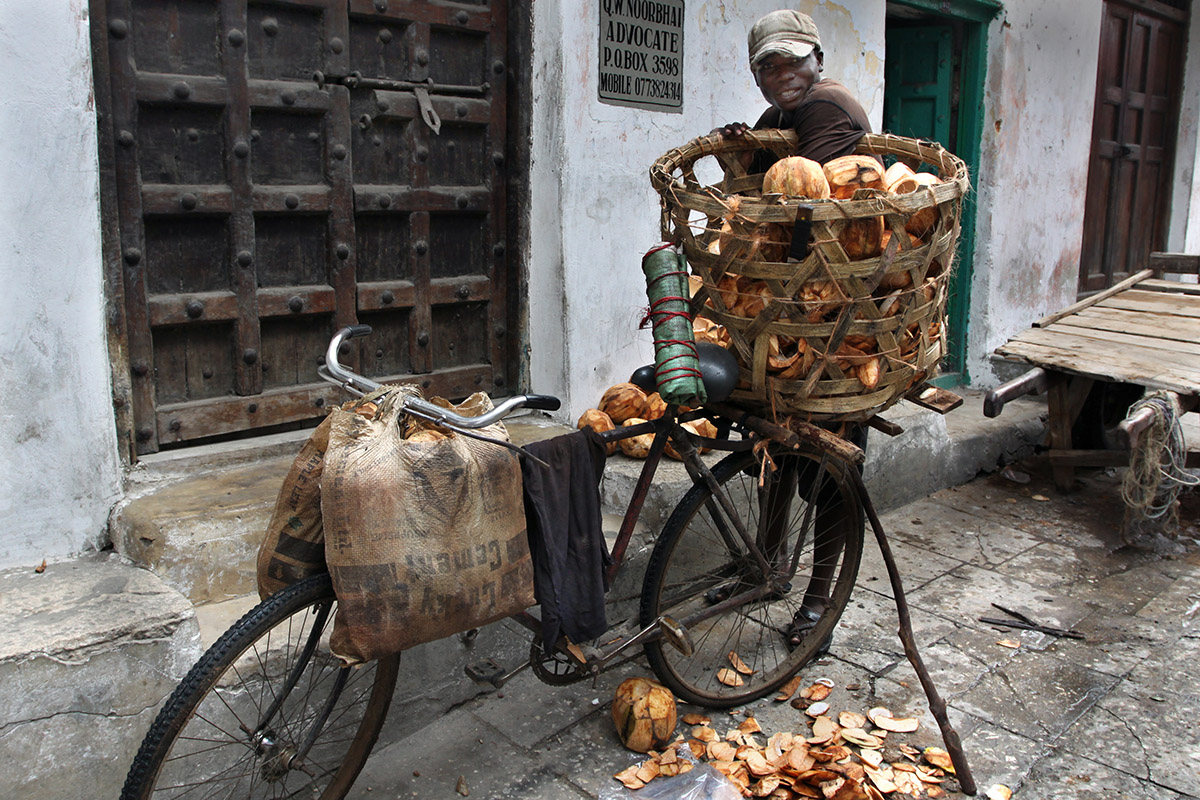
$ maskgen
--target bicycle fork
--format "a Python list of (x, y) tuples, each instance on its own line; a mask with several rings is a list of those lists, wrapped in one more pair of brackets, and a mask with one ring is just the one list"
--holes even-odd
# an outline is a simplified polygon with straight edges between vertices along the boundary
[(272, 700), (253, 731), (243, 723), (239, 726), (249, 737), (250, 744), (255, 753), (263, 759), (261, 770), (263, 777), (269, 782), (280, 781), (290, 770), (303, 770), (305, 759), (326, 724), (346, 685), (351, 667), (344, 667), (339, 670), (324, 704), (312, 721), (307, 734), (299, 744), (282, 744), (272, 728), (272, 722), (296, 686), (309, 661), (313, 657), (332, 607), (329, 603), (323, 605), (314, 617), (313, 624), (304, 645), (281, 690)]

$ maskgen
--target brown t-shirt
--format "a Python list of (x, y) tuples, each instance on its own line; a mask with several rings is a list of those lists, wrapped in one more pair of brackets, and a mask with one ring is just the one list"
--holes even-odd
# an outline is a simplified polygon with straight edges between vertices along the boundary
[[(865, 111), (845, 86), (831, 79), (823, 79), (812, 86), (802, 103), (790, 113), (771, 107), (754, 124), (754, 129), (793, 128), (799, 137), (797, 154), (821, 163), (852, 153), (863, 134), (871, 132), (870, 124)], [(752, 168), (752, 172), (763, 172), (777, 159), (762, 150), (756, 157)]]

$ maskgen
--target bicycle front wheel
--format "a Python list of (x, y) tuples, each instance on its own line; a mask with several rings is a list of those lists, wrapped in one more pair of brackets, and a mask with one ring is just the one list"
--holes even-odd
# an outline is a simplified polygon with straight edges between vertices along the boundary
[[(730, 454), (713, 468), (714, 477), (738, 514), (755, 547), (748, 547), (708, 485), (694, 485), (674, 509), (653, 549), (644, 580), (640, 612), (641, 625), (650, 625), (661, 615), (668, 615), (687, 629), (694, 651), (687, 656), (661, 639), (646, 644), (645, 653), (656, 674), (683, 701), (710, 707), (727, 707), (747, 702), (778, 689), (809, 661), (822, 653), (849, 599), (858, 570), (863, 542), (863, 513), (846, 470), (854, 467), (816, 451), (770, 451), (776, 467), (763, 470), (750, 452)], [(748, 594), (773, 581), (775, 589), (754, 599)]]
[(337, 604), (328, 575), (319, 575), (289, 586), (256, 606), (228, 631), (200, 659), (166, 703), (142, 743), (122, 791), (121, 800), (298, 797), (338, 800), (347, 793), (365, 762), (383, 724), (397, 677), (399, 655), (354, 668), (344, 668), (327, 646)]

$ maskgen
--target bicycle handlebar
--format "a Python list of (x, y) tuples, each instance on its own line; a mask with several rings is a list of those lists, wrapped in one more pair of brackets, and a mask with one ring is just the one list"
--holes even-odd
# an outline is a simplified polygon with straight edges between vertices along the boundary
[[(478, 416), (466, 417), (417, 397), (406, 397), (403, 401), (403, 410), (431, 422), (449, 427), (469, 430), (487, 427), (502, 419), (514, 410), (523, 407), (551, 411), (556, 410), (562, 405), (557, 397), (545, 395), (519, 395), (505, 399), (490, 411)], [(372, 330), (369, 325), (360, 324), (345, 327), (336, 332), (332, 338), (326, 351), (324, 369), (317, 372), (323, 379), (340, 386), (354, 394), (361, 396), (381, 388), (381, 384), (357, 374), (340, 364), (338, 357), (340, 349), (345, 340), (368, 335)]]

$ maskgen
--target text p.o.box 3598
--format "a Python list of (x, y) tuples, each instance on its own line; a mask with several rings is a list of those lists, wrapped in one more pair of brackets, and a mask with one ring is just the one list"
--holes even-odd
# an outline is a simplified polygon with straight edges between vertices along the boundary
[(682, 84), (684, 0), (600, 0), (599, 63), (599, 98), (601, 102), (647, 109), (680, 112), (682, 108), (683, 88)]

